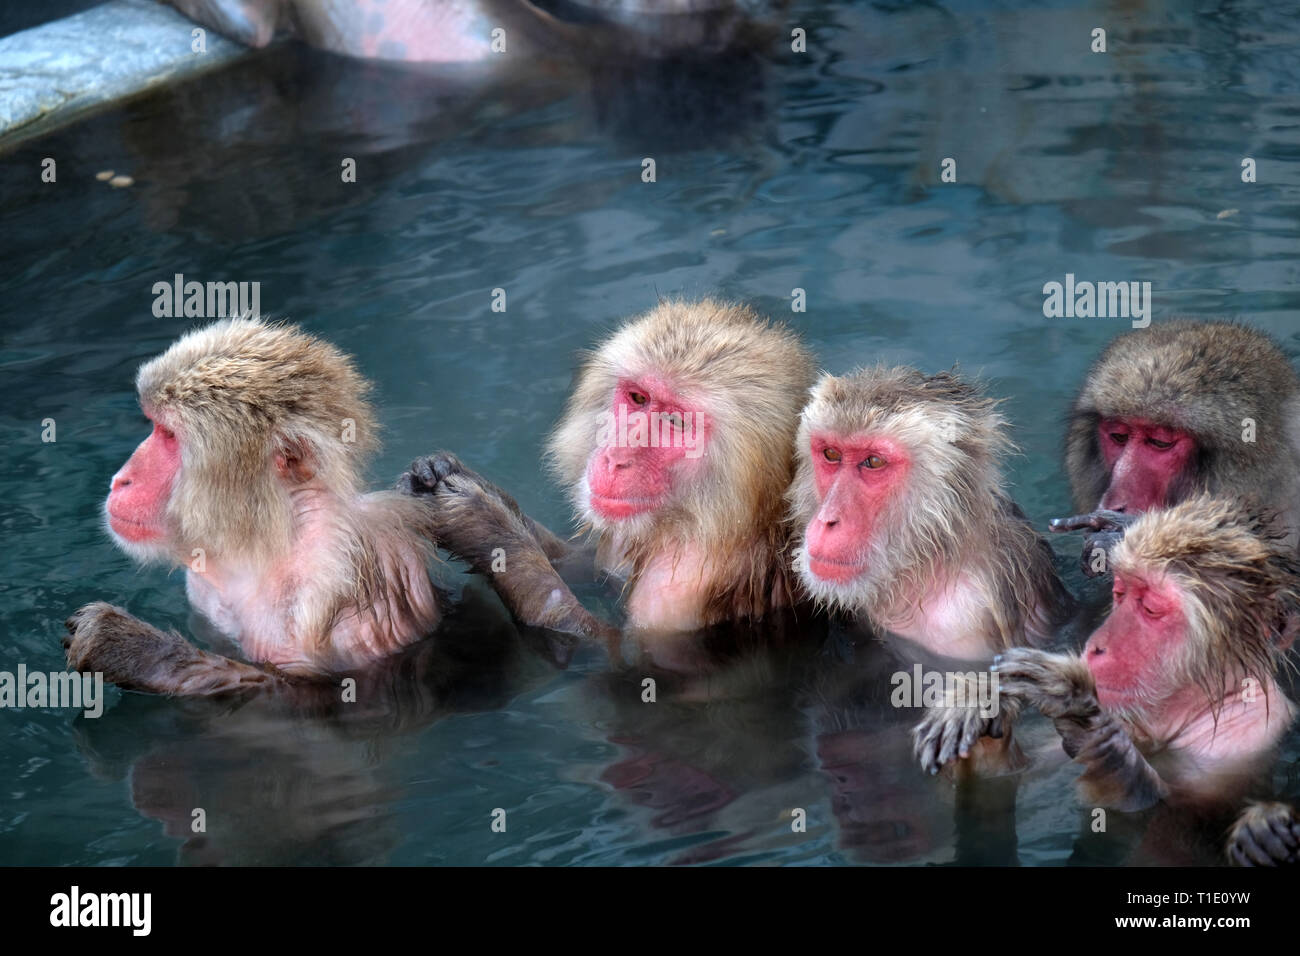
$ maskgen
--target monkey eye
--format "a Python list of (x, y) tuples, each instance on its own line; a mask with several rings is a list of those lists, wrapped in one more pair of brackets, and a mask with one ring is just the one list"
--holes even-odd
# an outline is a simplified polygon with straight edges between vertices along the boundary
[(1173, 446), (1174, 442), (1170, 441), (1163, 441), (1150, 437), (1145, 441), (1148, 445), (1159, 450), (1166, 450)]
[(684, 423), (682, 415), (675, 413), (671, 413), (667, 415), (667, 420), (672, 427), (681, 429)]
[(828, 447), (823, 450), (824, 457), (828, 462), (837, 463), (842, 460), (842, 453), (837, 449), (832, 447)]
[(1119, 445), (1123, 445), (1127, 442), (1129, 435), (1126, 433), (1112, 432), (1109, 436), (1113, 442)]
[(869, 455), (861, 464), (862, 466), (871, 469), (878, 469), (884, 467), (886, 463), (884, 459), (876, 455)]
[(1158, 619), (1164, 616), (1165, 612), (1164, 610), (1153, 608), (1145, 602), (1141, 602), (1141, 606), (1142, 610), (1147, 617), (1154, 619)]
[(648, 396), (643, 393), (636, 391), (629, 391), (629, 397), (636, 406), (643, 406), (648, 403), (649, 399)]

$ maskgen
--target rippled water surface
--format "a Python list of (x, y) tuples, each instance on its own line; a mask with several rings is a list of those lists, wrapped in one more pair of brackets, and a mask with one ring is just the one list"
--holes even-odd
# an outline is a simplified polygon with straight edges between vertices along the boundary
[[(415, 455), (448, 446), (515, 492), (525, 508), (555, 528), (569, 526), (564, 497), (539, 471), (538, 451), (563, 402), (577, 351), (661, 295), (723, 293), (788, 318), (833, 372), (880, 360), (978, 373), (1005, 404), (1023, 454), (1009, 465), (1016, 497), (1037, 524), (1069, 507), (1059, 461), (1062, 415), (1087, 363), (1124, 322), (1043, 318), (1042, 284), (1065, 277), (1152, 282), (1156, 315), (1236, 316), (1275, 335), (1291, 357), (1299, 356), (1300, 19), (1272, 3), (1018, 6), (795, 3), (790, 20), (809, 31), (808, 52), (688, 67), (534, 68), (518, 73), (392, 71), (283, 50), (143, 99), (0, 156), (0, 352), (4, 465), (0, 475), (0, 669), (61, 667), (61, 619), (86, 600), (108, 599), (155, 623), (192, 631), (181, 574), (134, 568), (101, 531), (97, 513), (110, 476), (145, 433), (132, 388), (134, 369), (187, 326), (152, 314), (153, 283), (173, 277), (260, 282), (262, 311), (298, 321), (350, 351), (376, 386), (387, 443), (370, 476), (386, 486)], [(1067, 766), (958, 791), (910, 765), (902, 718), (885, 705), (894, 650), (837, 634), (766, 652), (689, 642), (623, 651), (624, 670), (591, 648), (559, 667), (545, 642), (516, 635), (485, 592), (471, 585), (455, 626), (379, 674), (367, 706), (318, 714), (254, 703), (237, 709), (111, 693), (109, 713), (95, 722), (55, 711), (0, 710), (0, 863), (343, 862), (501, 864), (1014, 862), (1182, 860), (1137, 825), (1092, 844)], [(1294, 735), (1275, 770), (1278, 785), (1295, 795), (1298, 749)], [(93, 177), (105, 168), (133, 175), (135, 186), (114, 191)], [(641, 704), (639, 679), (659, 676), (659, 703)], [(1089, 30), (1107, 27), (1110, 53), (1089, 53)], [(38, 162), (57, 159), (58, 184), (39, 182)], [(1259, 183), (1240, 182), (1243, 156), (1257, 159)], [(942, 158), (957, 159), (957, 184), (939, 182)], [(357, 183), (339, 182), (342, 158), (357, 159)], [(190, 834), (193, 808), (206, 810), (207, 835)], [(656, 158), (658, 182), (641, 182), (642, 158)], [(807, 289), (807, 312), (790, 313), (793, 288)], [(57, 443), (40, 442), (42, 419), (57, 420)], [(507, 833), (489, 831), (493, 809), (507, 810)], [(594, 585), (581, 593), (609, 609), (614, 598)], [(491, 311), (492, 289), (506, 289), (508, 311)], [(807, 832), (791, 832), (792, 809), (806, 810)], [(1057, 542), (1064, 569), (1077, 542)]]

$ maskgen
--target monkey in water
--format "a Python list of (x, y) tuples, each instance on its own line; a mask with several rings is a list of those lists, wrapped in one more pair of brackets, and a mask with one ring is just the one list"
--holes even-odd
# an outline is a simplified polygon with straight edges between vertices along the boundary
[[(1296, 622), (1300, 585), (1294, 550), (1268, 517), (1239, 501), (1200, 494), (1170, 508), (1149, 511), (1132, 524), (1112, 552), (1113, 608), (1079, 654), (1055, 654), (1032, 648), (1010, 649), (995, 661), (1000, 707), (996, 718), (985, 718), (969, 708), (934, 708), (913, 734), (921, 766), (930, 770), (966, 754), (972, 744), (996, 723), (1005, 728), (1030, 706), (1052, 720), (1067, 754), (1084, 768), (1080, 783), (1087, 802), (1133, 812), (1163, 801), (1184, 805), (1228, 802), (1240, 807), (1251, 781), (1293, 719), (1294, 707), (1277, 686), (1277, 669)], [(1295, 862), (1300, 845), (1300, 817), (1283, 804), (1252, 804), (1240, 815), (1231, 832), (1227, 854), (1236, 862)]]
[(950, 371), (927, 375), (907, 367), (874, 367), (843, 376), (823, 375), (803, 410), (796, 441), (796, 476), (788, 491), (790, 519), (797, 532), (794, 562), (805, 589), (817, 601), (865, 619), (877, 628), (909, 638), (934, 653), (965, 659), (986, 658), (996, 651), (1049, 638), (1070, 615), (1074, 602), (1056, 575), (1051, 550), (1005, 493), (1000, 459), (1012, 447), (996, 402)]
[[(799, 601), (790, 562), (782, 496), (792, 477), (791, 451), (800, 408), (813, 378), (812, 358), (791, 330), (765, 321), (745, 307), (708, 299), (694, 302), (668, 301), (625, 324), (584, 359), (564, 414), (546, 448), (554, 472), (568, 490), (579, 524), (593, 533), (596, 568), (622, 581), (627, 626), (642, 633), (692, 631), (731, 621), (758, 620)], [(411, 493), (437, 500), (439, 542), (480, 572), (489, 573), (496, 548), (506, 555), (506, 570), (488, 575), (516, 616), (555, 619), (588, 636), (611, 633), (590, 620), (549, 563), (565, 557), (571, 547), (527, 518), (508, 495), (445, 453), (415, 461), (401, 484)]]
[(376, 447), (377, 424), (367, 398), (368, 384), (343, 352), (293, 327), (244, 318), (218, 322), (190, 333), (140, 368), (136, 382), (141, 406), (153, 429), (113, 478), (103, 511), (113, 540), (136, 561), (185, 568), (189, 603), (239, 644), (251, 664), (204, 652), (175, 632), (163, 632), (102, 601), (84, 606), (68, 620), (67, 660), (77, 671), (98, 671), (122, 687), (164, 694), (216, 694), (358, 668), (432, 633), (441, 618), (440, 600), (429, 574), (434, 527), (430, 503), (393, 492), (362, 493), (361, 466)]
[(1093, 512), (1052, 522), (1052, 531), (1090, 530), (1084, 544), (1083, 567), (1091, 577), (1105, 572), (1104, 555), (1138, 514), (1150, 509), (1173, 505), (1201, 491), (1227, 497), (1240, 496), (1277, 515), (1293, 546), (1300, 538), (1300, 380), (1282, 351), (1264, 334), (1235, 323), (1179, 320), (1123, 334), (1108, 346), (1090, 371), (1070, 413), (1065, 460), (1076, 508)]

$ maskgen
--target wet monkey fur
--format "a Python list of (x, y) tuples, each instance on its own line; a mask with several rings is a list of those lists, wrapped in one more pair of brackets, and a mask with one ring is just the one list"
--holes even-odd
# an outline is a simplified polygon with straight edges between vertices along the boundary
[(139, 370), (136, 390), (153, 430), (112, 479), (104, 515), (114, 541), (137, 561), (185, 568), (189, 602), (241, 646), (253, 666), (202, 651), (174, 632), (164, 633), (103, 602), (87, 605), (70, 617), (65, 645), (69, 663), (80, 671), (99, 671), (123, 687), (166, 694), (211, 694), (274, 682), (289, 676), (318, 676), (364, 665), (431, 633), (440, 620), (439, 600), (427, 571), (432, 552), (433, 517), (427, 503), (392, 492), (362, 493), (360, 471), (377, 444), (375, 418), (366, 397), (369, 387), (349, 358), (332, 346), (290, 326), (236, 318), (189, 333)]
[[(712, 300), (666, 302), (624, 324), (583, 360), (564, 413), (546, 448), (553, 471), (571, 498), (579, 525), (592, 533), (597, 568), (621, 580), (628, 626), (647, 632), (685, 632), (733, 620), (756, 620), (799, 600), (789, 562), (783, 495), (792, 475), (791, 452), (799, 412), (813, 378), (812, 358), (791, 331), (760, 318), (748, 308)], [(491, 578), (511, 609), (545, 606), (583, 634), (596, 630), (546, 561), (561, 558), (570, 548), (523, 516), (511, 498), (446, 453), (416, 462), (403, 482), (413, 494), (432, 495), (438, 502), (441, 541), (477, 569), (490, 567), (492, 548), (504, 548), (509, 569)]]

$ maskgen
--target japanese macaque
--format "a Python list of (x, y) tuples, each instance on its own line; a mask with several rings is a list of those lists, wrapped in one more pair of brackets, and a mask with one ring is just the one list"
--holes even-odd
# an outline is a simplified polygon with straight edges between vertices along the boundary
[(168, 694), (209, 694), (359, 667), (428, 635), (440, 621), (439, 599), (429, 576), (433, 512), (428, 503), (392, 492), (362, 494), (360, 468), (376, 445), (376, 422), (366, 398), (368, 385), (344, 353), (292, 327), (235, 318), (192, 332), (140, 368), (137, 378), (139, 402), (153, 429), (112, 480), (104, 514), (113, 539), (134, 559), (185, 568), (189, 603), (239, 644), (254, 666), (204, 652), (174, 632), (164, 633), (103, 602), (86, 605), (68, 620), (68, 662), (80, 671), (98, 671), (122, 687)]
[(315, 47), (350, 56), (415, 63), (476, 63), (507, 54), (535, 57), (546, 52), (594, 58), (599, 55), (666, 57), (681, 53), (713, 54), (757, 44), (769, 34), (769, 22), (785, 7), (787, 0), (495, 0), (170, 0), (182, 13), (240, 43), (261, 48), (285, 31)]
[(800, 534), (794, 562), (806, 590), (818, 601), (867, 619), (876, 627), (911, 639), (933, 652), (968, 659), (985, 657), (1000, 649), (1041, 640), (1054, 632), (1073, 604), (1055, 573), (1051, 552), (1004, 493), (999, 457), (1011, 447), (997, 403), (949, 371), (927, 376), (914, 369), (876, 367), (842, 377), (826, 375), (817, 384), (801, 417), (796, 445), (797, 475), (788, 492), (791, 519)]
[[(623, 580), (627, 626), (646, 632), (690, 631), (731, 620), (754, 619), (794, 604), (796, 596), (788, 559), (782, 495), (792, 475), (791, 450), (800, 407), (813, 378), (810, 356), (791, 331), (761, 319), (748, 308), (706, 300), (666, 302), (623, 326), (589, 356), (580, 369), (565, 413), (547, 448), (555, 473), (569, 490), (580, 522), (594, 533), (597, 567)], [(563, 556), (568, 546), (521, 515), (512, 499), (446, 454), (416, 462), (404, 480), (409, 491), (438, 497), (440, 542), (478, 570), (489, 570), (494, 549), (503, 549), (506, 568), (490, 577), (510, 607), (573, 622), (585, 615), (547, 562)], [(572, 629), (588, 634), (597, 629), (584, 620)]]
[(1124, 334), (1111, 343), (1094, 366), (1072, 407), (1065, 460), (1077, 508), (1096, 513), (1052, 522), (1055, 531), (1086, 529), (1102, 533), (1085, 539), (1084, 564), (1090, 575), (1102, 572), (1106, 562), (1088, 560), (1098, 546), (1107, 551), (1135, 514), (1176, 503), (1200, 491), (1229, 497), (1240, 496), (1277, 514), (1294, 545), (1300, 506), (1300, 380), (1279, 348), (1262, 333), (1231, 323), (1175, 321)]
[[(1292, 635), (1299, 596), (1295, 553), (1265, 517), (1238, 501), (1198, 495), (1170, 508), (1150, 511), (1134, 522), (1112, 552), (1113, 609), (1089, 639), (1082, 654), (1054, 654), (1028, 648), (1010, 649), (995, 662), (1004, 725), (1025, 707), (1033, 707), (1052, 720), (1068, 755), (1085, 768), (1080, 783), (1087, 802), (1133, 812), (1165, 800), (1185, 804), (1245, 795), (1240, 783), (1256, 771), (1293, 719), (1293, 707), (1276, 685), (1276, 670)], [(1228, 853), (1236, 862), (1279, 862), (1297, 858), (1296, 815), (1283, 816), (1271, 805), (1249, 808), (1234, 825)], [(967, 708), (935, 708), (914, 734), (919, 758), (928, 769), (961, 755), (992, 723)]]

